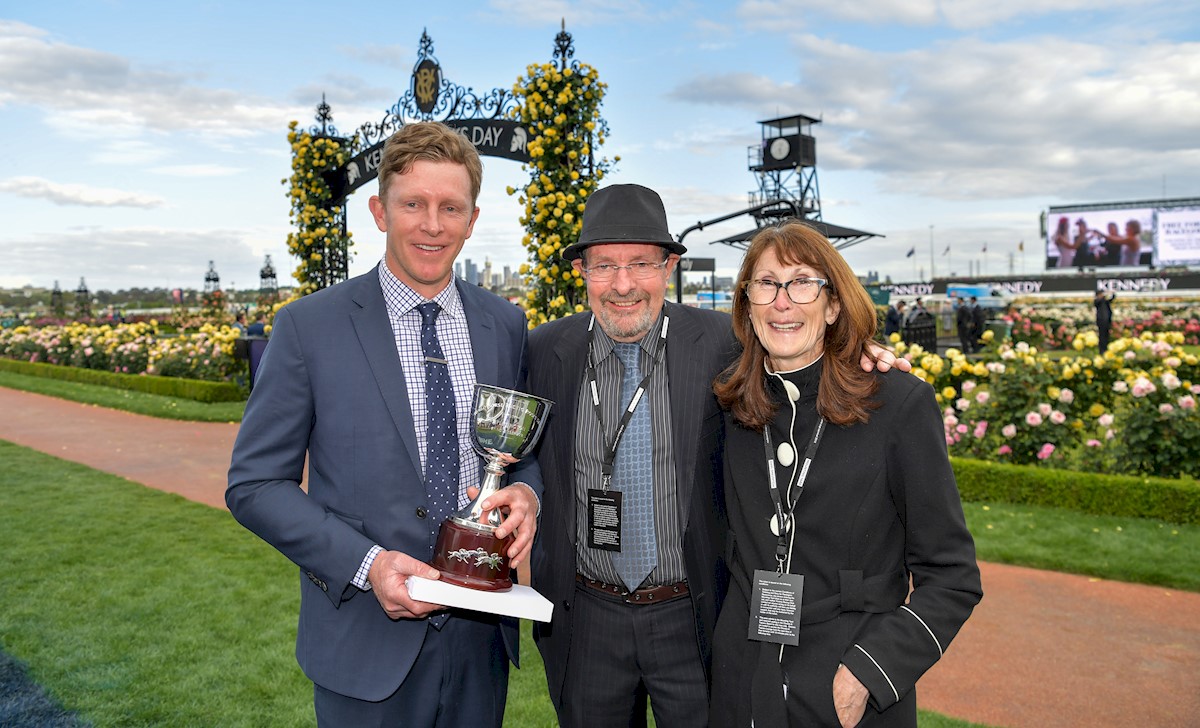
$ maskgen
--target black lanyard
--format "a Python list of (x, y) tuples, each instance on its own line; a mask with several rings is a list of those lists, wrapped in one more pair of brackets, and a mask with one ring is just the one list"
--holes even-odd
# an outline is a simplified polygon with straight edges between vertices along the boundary
[[(795, 497), (791, 499), (791, 487), (787, 494), (781, 494), (778, 485), (774, 457), (774, 452), (769, 431), (770, 424), (764, 425), (763, 436), (767, 463), (769, 488), (776, 511), (775, 523), (779, 526), (771, 530), (776, 531), (777, 541), (776, 558), (778, 566), (778, 573), (783, 573), (788, 550), (787, 539), (793, 525), (793, 511), (802, 493), (806, 479), (823, 435), (826, 424), (824, 417), (819, 417), (816, 427), (806, 449), (798, 480), (795, 486)], [(787, 496), (787, 507), (785, 511), (785, 495)]]
[[(651, 362), (647, 372), (639, 384), (617, 425), (612, 441), (608, 443), (602, 456), (602, 488), (607, 491), (610, 485), (615, 457), (622, 436), (634, 412), (640, 403), (660, 358), (662, 351), (665, 347), (669, 324), (669, 317), (664, 315), (659, 339), (651, 358)], [(594, 328), (595, 320), (594, 315), (588, 330), (592, 332), (589, 348), (587, 371), (587, 380), (592, 402), (603, 434), (605, 427), (599, 395), (599, 389), (594, 365), (595, 333)]]

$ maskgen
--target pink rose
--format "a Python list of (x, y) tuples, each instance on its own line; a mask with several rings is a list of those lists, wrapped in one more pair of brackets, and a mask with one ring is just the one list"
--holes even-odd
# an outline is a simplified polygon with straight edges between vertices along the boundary
[(1003, 426), (1001, 432), (1003, 436), (1007, 438), (1011, 438), (1015, 436), (1017, 429), (1014, 424), (1008, 424)]
[(1012, 448), (1007, 445), (1002, 445), (998, 450), (998, 454), (1002, 455), (1006, 455), (1012, 453)]
[(1050, 443), (1045, 443), (1041, 448), (1037, 454), (1037, 458), (1040, 460), (1046, 460), (1055, 450), (1055, 446)]
[(1134, 382), (1132, 386), (1131, 392), (1134, 397), (1143, 397), (1156, 391), (1156, 386), (1144, 377), (1138, 377)]
[(1025, 417), (1025, 422), (1030, 426), (1037, 426), (1043, 423), (1042, 416), (1038, 412), (1028, 412)]

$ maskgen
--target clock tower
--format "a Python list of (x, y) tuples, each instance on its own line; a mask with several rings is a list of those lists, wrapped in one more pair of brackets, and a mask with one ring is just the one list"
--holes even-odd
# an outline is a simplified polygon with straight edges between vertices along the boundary
[(821, 121), (804, 115), (794, 115), (760, 122), (762, 137), (760, 144), (748, 147), (749, 169), (755, 174), (760, 188), (750, 193), (751, 205), (777, 200), (789, 200), (795, 207), (767, 208), (754, 214), (760, 224), (769, 224), (794, 216), (806, 219), (821, 220), (821, 212), (816, 171), (815, 139), (811, 132), (812, 126)]

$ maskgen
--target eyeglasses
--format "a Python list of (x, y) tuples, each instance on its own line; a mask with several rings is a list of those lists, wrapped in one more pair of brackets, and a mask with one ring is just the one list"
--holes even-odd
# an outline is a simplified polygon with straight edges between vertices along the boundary
[(786, 290), (789, 299), (795, 304), (806, 304), (815, 301), (824, 287), (828, 285), (828, 280), (820, 278), (801, 277), (782, 283), (767, 279), (755, 279), (747, 281), (743, 284), (750, 302), (756, 305), (770, 305), (776, 301), (780, 289)]
[(614, 280), (620, 270), (627, 270), (632, 278), (641, 280), (653, 278), (666, 266), (668, 261), (664, 261), (656, 263), (646, 262), (635, 262), (628, 265), (600, 264), (582, 269), (594, 282), (608, 282)]

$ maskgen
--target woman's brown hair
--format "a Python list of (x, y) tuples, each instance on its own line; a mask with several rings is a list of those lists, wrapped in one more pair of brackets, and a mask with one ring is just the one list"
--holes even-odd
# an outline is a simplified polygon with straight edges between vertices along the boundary
[(778, 407), (766, 389), (765, 365), (768, 355), (754, 332), (750, 316), (751, 305), (744, 289), (763, 254), (772, 248), (780, 262), (786, 265), (809, 265), (829, 282), (822, 292), (841, 306), (836, 321), (827, 327), (823, 339), (824, 358), (816, 407), (820, 415), (833, 424), (844, 425), (868, 421), (869, 412), (880, 404), (872, 400), (879, 386), (875, 376), (862, 370), (860, 360), (867, 344), (875, 335), (877, 323), (874, 307), (869, 296), (841, 255), (819, 231), (801, 222), (790, 222), (760, 230), (751, 242), (738, 276), (733, 305), (733, 331), (743, 347), (741, 356), (718, 379), (713, 388), (721, 406), (731, 411), (736, 421), (752, 430), (760, 430), (770, 422)]

